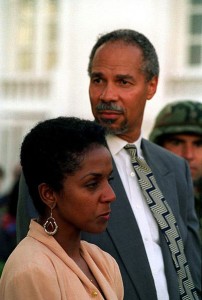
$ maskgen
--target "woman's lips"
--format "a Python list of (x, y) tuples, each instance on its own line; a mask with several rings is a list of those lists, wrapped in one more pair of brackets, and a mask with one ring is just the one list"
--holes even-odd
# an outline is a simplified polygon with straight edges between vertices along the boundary
[(107, 222), (109, 220), (110, 216), (110, 212), (109, 212), (102, 214), (98, 217), (105, 219)]

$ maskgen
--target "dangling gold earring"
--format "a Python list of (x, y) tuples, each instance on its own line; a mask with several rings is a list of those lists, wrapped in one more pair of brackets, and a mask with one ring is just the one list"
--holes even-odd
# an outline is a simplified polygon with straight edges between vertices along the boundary
[(55, 220), (52, 215), (52, 207), (51, 210), (50, 216), (44, 224), (43, 227), (44, 227), (44, 231), (49, 235), (51, 236), (55, 235), (58, 229), (58, 226)]

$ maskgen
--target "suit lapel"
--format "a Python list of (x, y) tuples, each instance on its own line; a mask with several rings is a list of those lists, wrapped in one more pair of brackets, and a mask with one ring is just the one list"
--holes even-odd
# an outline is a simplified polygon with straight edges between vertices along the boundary
[[(170, 161), (169, 159), (166, 163), (166, 158), (164, 154), (163, 158), (163, 162), (162, 164), (161, 156), (160, 152), (156, 149), (157, 146), (152, 144), (146, 140), (142, 139), (142, 148), (144, 155), (145, 158), (148, 164), (151, 168), (156, 180), (158, 185), (162, 192), (169, 205), (171, 206), (173, 210), (176, 205), (176, 203), (178, 203), (177, 195), (176, 182), (175, 173), (173, 172), (172, 165), (170, 165)], [(171, 193), (172, 190), (172, 195)]]

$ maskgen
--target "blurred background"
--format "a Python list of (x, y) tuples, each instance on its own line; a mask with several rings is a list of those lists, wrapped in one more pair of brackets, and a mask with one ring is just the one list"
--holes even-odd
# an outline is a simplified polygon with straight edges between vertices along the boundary
[(161, 71), (158, 90), (154, 98), (147, 104), (143, 129), (143, 136), (147, 137), (153, 124), (155, 117), (164, 105), (175, 100), (188, 99), (202, 101), (202, 0), (45, 0), (0, 0), (0, 157), (0, 194), (5, 194), (19, 177), (19, 151), (23, 137), (36, 122), (48, 118), (63, 115), (83, 117), (92, 119), (88, 93), (88, 80), (87, 68), (89, 53), (99, 34), (120, 28), (129, 28), (139, 31), (147, 36), (156, 48), (159, 58)]

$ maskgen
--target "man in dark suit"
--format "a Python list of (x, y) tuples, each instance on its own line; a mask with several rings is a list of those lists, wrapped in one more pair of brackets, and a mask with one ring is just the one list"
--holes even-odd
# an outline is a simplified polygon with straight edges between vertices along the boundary
[[(112, 184), (117, 197), (112, 206), (112, 213), (107, 230), (103, 234), (95, 235), (84, 233), (83, 238), (97, 245), (114, 256), (118, 263), (123, 277), (125, 300), (181, 300), (179, 291), (177, 274), (167, 242), (148, 206), (139, 185), (128, 154), (124, 148), (127, 143), (135, 144), (139, 156), (144, 158), (152, 170), (158, 184), (177, 221), (183, 243), (186, 256), (195, 286), (199, 293), (201, 278), (200, 245), (198, 235), (198, 222), (195, 212), (191, 179), (188, 166), (185, 161), (160, 147), (142, 138), (141, 133), (141, 128), (146, 101), (152, 98), (156, 91), (159, 71), (158, 59), (154, 48), (145, 36), (132, 30), (118, 30), (104, 35), (100, 37), (91, 51), (88, 70), (90, 79), (89, 93), (94, 119), (108, 129), (107, 142), (113, 158), (114, 166), (114, 180)], [(27, 211), (24, 203), (28, 198), (24, 192), (25, 186), (21, 185), (18, 220), (18, 230), (22, 229), (23, 218), (22, 213)], [(198, 299), (190, 297), (185, 299)]]

